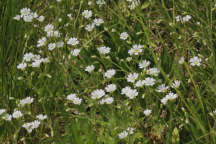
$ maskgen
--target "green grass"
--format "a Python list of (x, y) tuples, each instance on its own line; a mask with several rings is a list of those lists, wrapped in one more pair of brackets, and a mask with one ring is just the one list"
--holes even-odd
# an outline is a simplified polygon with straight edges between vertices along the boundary
[[(141, 0), (140, 4), (132, 11), (128, 7), (130, 2), (123, 0), (110, 0), (100, 7), (92, 0), (92, 5), (88, 6), (88, 1), (66, 0), (59, 2), (47, 0), (1, 0), (0, 5), (0, 75), (0, 109), (6, 109), (7, 113), (12, 114), (16, 108), (24, 114), (20, 119), (12, 118), (11, 122), (3, 119), (4, 114), (0, 115), (0, 143), (11, 144), (111, 144), (147, 144), (151, 143), (196, 144), (216, 144), (216, 116), (213, 112), (216, 108), (216, 55), (216, 35), (215, 31), (216, 15), (215, 0)], [(114, 98), (114, 102), (110, 104), (98, 104), (99, 100), (91, 99), (91, 92), (97, 89), (103, 89), (110, 83), (117, 84), (117, 90), (109, 95)], [(44, 58), (49, 57), (50, 63), (43, 63), (37, 68), (29, 66), (22, 70), (18, 69), (17, 65), (23, 61), (23, 55), (30, 52), (39, 55)], [(46, 17), (42, 23), (35, 20), (31, 22), (18, 21), (13, 19), (25, 6), (35, 12)], [(128, 73), (139, 73), (139, 79), (143, 80), (147, 77), (154, 77), (157, 81), (154, 86), (143, 86), (137, 89), (134, 83), (127, 82)], [(37, 40), (47, 35), (43, 28), (48, 24), (52, 24), (62, 35), (57, 38), (47, 38), (47, 45), (37, 48)], [(48, 118), (41, 122), (40, 126), (29, 133), (22, 127), (23, 123), (34, 121), (37, 114), (45, 114)], [(140, 61), (145, 59), (151, 62), (150, 67), (157, 67), (160, 71), (159, 76), (150, 76), (143, 70), (138, 67)], [(171, 85), (174, 79), (180, 80), (181, 84), (179, 88), (170, 88), (167, 93), (160, 93), (155, 90), (161, 84)], [(137, 56), (132, 56), (131, 62), (126, 59), (131, 56), (127, 53), (134, 44), (140, 44), (144, 46), (142, 53)], [(120, 93), (125, 86), (130, 86), (140, 93), (133, 100)], [(84, 29), (86, 25), (92, 23), (94, 18), (102, 18), (105, 22), (90, 32)], [(170, 91), (177, 94), (178, 98), (163, 105), (160, 100)], [(67, 95), (74, 93), (83, 100), (80, 105), (76, 105), (66, 99)], [(118, 135), (129, 127), (134, 127), (134, 133), (120, 140)], [(61, 40), (65, 43), (63, 47), (48, 51), (48, 44), (57, 42)], [(34, 98), (34, 103), (19, 107), (19, 101), (29, 96)], [(96, 49), (101, 46), (107, 46), (111, 48), (110, 54), (101, 55)], [(191, 66), (189, 60), (195, 56), (202, 59), (201, 66)], [(116, 74), (110, 79), (104, 78), (104, 73), (110, 69), (116, 69)], [(193, 17), (187, 22), (176, 22), (176, 16), (184, 16), (189, 15)], [(80, 43), (75, 46), (68, 45), (67, 40), (71, 37), (77, 37)], [(86, 20), (82, 15), (83, 10), (92, 10), (92, 18)], [(79, 56), (73, 56), (69, 53), (75, 48), (81, 49)], [(121, 40), (119, 35), (123, 32), (127, 32), (130, 37), (126, 40)], [(89, 74), (85, 69), (88, 65), (95, 65), (95, 70)], [(147, 117), (142, 113), (147, 109), (151, 109), (152, 113)], [(181, 56), (186, 60), (183, 64), (178, 64)], [(66, 15), (71, 13), (71, 19)]]

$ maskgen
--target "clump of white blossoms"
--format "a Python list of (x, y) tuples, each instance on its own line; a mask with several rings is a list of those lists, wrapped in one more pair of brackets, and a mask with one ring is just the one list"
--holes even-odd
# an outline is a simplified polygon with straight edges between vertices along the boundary
[(129, 135), (133, 134), (134, 132), (134, 128), (128, 127), (127, 129), (122, 132), (118, 135), (119, 139), (123, 139)]
[(47, 33), (47, 37), (59, 37), (60, 35), (59, 31), (54, 30), (54, 28), (53, 24), (49, 24), (44, 27), (44, 31)]
[(94, 65), (89, 65), (91, 66), (87, 66), (85, 69), (85, 71), (90, 73), (95, 69)]
[(24, 70), (27, 66), (28, 65), (24, 62), (21, 63), (17, 65), (17, 69)]
[(6, 112), (6, 109), (0, 109), (0, 115), (1, 115)]
[(37, 47), (41, 47), (45, 45), (47, 40), (47, 38), (46, 37), (42, 37), (42, 38), (38, 40), (37, 45)]
[(16, 20), (20, 20), (21, 18), (26, 22), (31, 22), (34, 20), (32, 19), (37, 19), (39, 21), (41, 21), (42, 18), (40, 17), (38, 18), (38, 14), (36, 12), (32, 12), (31, 9), (27, 8), (24, 8), (20, 10), (20, 15), (17, 15), (13, 18)]
[(104, 23), (103, 19), (99, 18), (95, 18), (93, 21), (93, 25), (99, 26)]
[(67, 96), (67, 100), (71, 101), (75, 104), (80, 105), (82, 101), (83, 100), (79, 98), (75, 95), (77, 94), (71, 94)]
[(134, 83), (137, 78), (138, 78), (139, 74), (137, 73), (130, 73), (127, 77), (127, 81), (133, 83)]
[(103, 99), (99, 101), (99, 104), (112, 104), (114, 100), (112, 97), (107, 97), (103, 98)]
[(74, 46), (79, 44), (79, 40), (77, 38), (73, 37), (71, 38), (69, 38), (68, 42), (67, 40), (67, 44)]
[(148, 77), (146, 78), (145, 78), (144, 82), (143, 82), (145, 86), (153, 86), (154, 85), (156, 80), (154, 78)]
[(117, 88), (118, 87), (114, 84), (110, 84), (105, 87), (106, 92), (110, 92), (110, 93), (114, 92)]
[(158, 76), (158, 75), (160, 72), (158, 68), (151, 68), (146, 71), (146, 72), (148, 75), (157, 76)]
[(100, 54), (106, 54), (110, 53), (111, 48), (110, 47), (102, 46), (103, 47), (98, 47), (97, 50), (98, 50)]
[(143, 112), (145, 116), (149, 116), (152, 112), (152, 110), (148, 109), (147, 109)]
[(102, 5), (106, 4), (104, 0), (97, 0), (96, 3), (98, 5), (101, 7)]
[(83, 16), (87, 19), (91, 18), (92, 16), (92, 11), (90, 10), (85, 10), (82, 12), (82, 16)]
[(136, 89), (132, 89), (132, 88), (128, 86), (126, 87), (121, 90), (121, 94), (124, 95), (125, 95), (130, 99), (134, 99), (138, 94), (137, 90)]
[(151, 64), (150, 61), (144, 60), (140, 62), (139, 65), (140, 70), (141, 69), (145, 69)]
[(104, 74), (104, 77), (109, 79), (113, 77), (116, 73), (116, 70), (112, 69), (107, 70)]
[(125, 40), (129, 37), (128, 33), (126, 32), (122, 32), (120, 35), (120, 39)]
[(178, 88), (180, 85), (180, 81), (178, 80), (174, 80), (171, 86), (173, 88)]
[(159, 92), (166, 92), (169, 88), (169, 86), (164, 85), (166, 84), (162, 84), (158, 86), (156, 91)]
[(12, 115), (13, 118), (19, 118), (23, 116), (22, 112), (18, 110), (19, 111), (14, 111)]
[(30, 133), (35, 129), (39, 127), (40, 123), (40, 121), (36, 120), (33, 121), (28, 123), (25, 123), (21, 126), (26, 129), (28, 133)]
[(52, 51), (53, 50), (56, 48), (56, 44), (54, 43), (50, 43), (48, 46), (48, 50)]
[(192, 17), (189, 15), (187, 15), (183, 17), (182, 20), (184, 22), (188, 22)]
[(20, 100), (19, 104), (20, 106), (24, 106), (24, 105), (33, 103), (34, 99), (35, 98), (27, 97), (25, 98), (21, 100)]
[(81, 50), (79, 49), (73, 49), (75, 50), (71, 50), (71, 55), (74, 56), (78, 56)]
[(94, 24), (90, 24), (86, 25), (85, 30), (89, 31), (90, 32), (95, 28), (95, 24), (93, 23)]
[(128, 0), (126, 1), (130, 2), (129, 8), (132, 10), (136, 8), (140, 3), (140, 0)]
[(144, 84), (144, 80), (138, 80), (135, 85), (137, 87), (142, 87)]
[(99, 99), (105, 95), (105, 94), (104, 90), (100, 89), (98, 89), (94, 90), (91, 94), (91, 98), (94, 99)]
[(40, 114), (35, 117), (39, 120), (43, 120), (47, 119), (47, 115)]
[(192, 58), (189, 60), (191, 66), (200, 66), (201, 64), (202, 59), (196, 56)]
[(165, 96), (165, 97), (161, 99), (161, 103), (163, 103), (165, 105), (169, 100), (173, 100), (177, 98), (178, 96), (178, 95), (171, 92), (169, 93)]
[(17, 69), (19, 69), (24, 70), (27, 66), (27, 62), (32, 62), (32, 64), (29, 64), (33, 67), (39, 67), (41, 63), (48, 63), (49, 61), (49, 59), (47, 58), (41, 58), (40, 55), (37, 55), (30, 52), (31, 53), (28, 53), (24, 54), (23, 61), (23, 62), (17, 65)]
[(131, 55), (138, 55), (142, 53), (143, 51), (144, 46), (143, 45), (139, 45), (135, 44), (136, 45), (131, 46), (133, 47), (127, 52)]

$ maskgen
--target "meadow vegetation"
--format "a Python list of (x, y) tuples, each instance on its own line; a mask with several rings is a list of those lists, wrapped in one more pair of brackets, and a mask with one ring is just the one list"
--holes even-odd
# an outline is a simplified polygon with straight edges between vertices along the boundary
[(179, 144), (216, 144), (216, 27), (216, 1), (212, 0), (21, 0), (0, 0), (0, 76), (0, 143), (7, 144)]

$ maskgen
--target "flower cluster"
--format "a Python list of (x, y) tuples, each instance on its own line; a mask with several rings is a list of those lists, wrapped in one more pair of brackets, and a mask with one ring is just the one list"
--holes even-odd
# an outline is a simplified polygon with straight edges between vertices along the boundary
[(20, 10), (20, 14), (15, 16), (14, 19), (16, 20), (20, 20), (21, 18), (26, 22), (32, 22), (34, 18), (35, 19), (38, 20), (40, 22), (44, 21), (45, 17), (44, 19), (44, 16), (40, 15), (42, 16), (37, 16), (39, 15), (35, 12), (32, 12), (31, 9), (27, 8), (24, 8)]
[(129, 135), (130, 135), (134, 133), (134, 128), (130, 127), (127, 128), (127, 129), (120, 133), (118, 137), (120, 138), (118, 139), (124, 139), (125, 138)]
[(80, 105), (82, 101), (83, 100), (79, 98), (75, 95), (77, 94), (70, 94), (67, 96), (67, 100), (72, 101), (74, 104), (79, 105)]

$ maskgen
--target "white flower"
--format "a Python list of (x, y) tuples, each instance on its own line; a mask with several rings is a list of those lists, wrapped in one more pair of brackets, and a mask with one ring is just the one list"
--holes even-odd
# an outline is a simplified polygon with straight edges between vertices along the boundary
[(79, 44), (79, 42), (77, 38), (71, 37), (73, 38), (70, 38), (67, 42), (67, 44), (74, 46)]
[(166, 97), (171, 100), (175, 99), (179, 96), (178, 95), (171, 92), (167, 94)]
[(42, 38), (38, 40), (37, 45), (37, 47), (40, 47), (45, 45), (47, 40), (46, 37), (42, 37)]
[(184, 57), (183, 58), (182, 56), (178, 62), (179, 64), (183, 64), (184, 62)]
[(151, 68), (147, 70), (146, 73), (153, 76), (159, 76), (157, 75), (161, 72), (156, 68)]
[(134, 128), (130, 127), (127, 128), (127, 129), (120, 133), (118, 137), (120, 138), (118, 139), (122, 139), (126, 137), (130, 134), (130, 135), (134, 133)]
[(144, 81), (142, 80), (138, 80), (135, 85), (137, 87), (142, 87), (144, 85)]
[(106, 54), (110, 53), (110, 50), (111, 48), (103, 46), (102, 47), (98, 47), (97, 50), (98, 50), (100, 54)]
[(109, 104), (113, 103), (114, 99), (111, 97), (107, 97), (99, 101), (99, 104)]
[(126, 87), (121, 90), (121, 94), (124, 95), (125, 95), (129, 98), (131, 99), (135, 98), (138, 94), (137, 90), (136, 89), (132, 89), (132, 88), (128, 86)]
[(120, 34), (120, 39), (125, 40), (129, 37), (129, 36), (127, 32), (124, 32)]
[(125, 130), (127, 130), (129, 134), (134, 134), (134, 128), (130, 127), (129, 127)]
[(19, 21), (21, 17), (20, 15), (16, 15), (13, 19)]
[(40, 65), (42, 61), (41, 60), (37, 60), (33, 62), (32, 63), (32, 67), (40, 67)]
[(96, 89), (98, 90), (94, 90), (91, 94), (91, 98), (94, 99), (99, 99), (105, 95), (105, 94), (104, 90), (100, 89)]
[(24, 8), (20, 10), (21, 16), (22, 18), (26, 16), (30, 15), (31, 11), (29, 8)]
[(96, 4), (100, 5), (100, 6), (105, 4), (105, 1), (103, 0), (97, 0), (96, 3)]
[(144, 60), (140, 62), (139, 65), (140, 70), (141, 69), (145, 69), (151, 64), (150, 61)]
[(180, 85), (180, 81), (178, 80), (174, 80), (174, 82), (173, 82), (171, 87), (174, 88), (178, 88)]
[(113, 77), (116, 73), (116, 70), (112, 69), (107, 70), (104, 74), (104, 77), (109, 79)]
[(133, 45), (133, 47), (127, 52), (131, 55), (139, 55), (141, 52), (142, 54), (143, 48), (145, 46), (141, 45)]
[(40, 22), (43, 22), (45, 18), (45, 17), (41, 15), (42, 16), (40, 16), (36, 19)]
[(7, 111), (4, 109), (0, 109), (0, 115), (1, 115)]
[(118, 139), (122, 139), (128, 136), (128, 132), (126, 131), (124, 131), (120, 133), (118, 137), (120, 138)]
[(143, 82), (145, 86), (153, 86), (155, 83), (155, 79), (150, 77), (146, 77), (148, 78), (145, 78), (144, 82)]
[(47, 119), (47, 115), (40, 114), (35, 117), (40, 120), (44, 120)]
[(74, 56), (78, 56), (81, 50), (79, 49), (75, 49), (71, 51), (71, 54)]
[(137, 73), (130, 73), (127, 77), (127, 81), (133, 83), (134, 83), (137, 78), (138, 78), (139, 74)]
[(85, 69), (85, 71), (89, 72), (90, 73), (95, 69), (94, 65), (89, 65), (91, 66), (87, 66)]
[(169, 88), (169, 86), (164, 85), (166, 84), (162, 84), (158, 86), (156, 91), (159, 92), (166, 92)]
[(176, 16), (176, 21), (179, 22), (181, 17), (180, 16)]
[(53, 50), (56, 48), (56, 44), (54, 43), (50, 43), (48, 46), (48, 50), (52, 51)]
[(213, 113), (214, 114), (216, 115), (216, 110), (214, 110)]
[(143, 112), (145, 116), (149, 116), (152, 112), (152, 110), (148, 109), (147, 109)]
[(35, 129), (39, 127), (40, 123), (41, 122), (37, 120), (33, 120), (35, 121), (29, 123), (25, 123), (21, 126), (24, 128), (29, 132), (27, 133), (30, 133)]
[(45, 26), (44, 31), (48, 33), (53, 33), (54, 29), (54, 26), (51, 24), (49, 24)]
[(191, 66), (200, 66), (201, 64), (201, 60), (202, 62), (201, 58), (200, 58), (196, 56), (192, 58), (191, 57), (190, 61), (189, 61)]
[(161, 103), (166, 104), (167, 102), (167, 101), (176, 99), (178, 96), (178, 95), (171, 92), (169, 93), (165, 96), (165, 97), (161, 99)]
[(163, 103), (165, 105), (167, 103), (168, 99), (169, 98), (165, 97), (161, 99), (161, 103)]
[(189, 21), (192, 17), (189, 15), (187, 15), (183, 17), (182, 20), (184, 22), (185, 22)]
[(93, 30), (95, 28), (95, 24), (93, 23), (94, 24), (90, 24), (86, 25), (85, 30), (89, 31), (89, 32)]
[(82, 14), (86, 19), (90, 19), (88, 18), (92, 17), (92, 11), (90, 10), (84, 10), (82, 13)]
[(117, 88), (118, 87), (114, 84), (110, 84), (105, 87), (106, 92), (114, 92)]
[(30, 14), (28, 15), (23, 17), (23, 20), (26, 22), (32, 22), (33, 18), (34, 18), (32, 14)]
[(99, 18), (95, 18), (93, 22), (95, 24), (93, 25), (99, 26), (104, 23), (103, 19)]
[(69, 100), (73, 102), (75, 104), (80, 105), (82, 101), (83, 100), (79, 98), (75, 95), (77, 94), (71, 94), (67, 96), (67, 100)]
[(15, 111), (12, 115), (13, 118), (19, 118), (23, 116), (22, 112), (20, 111)]
[(73, 100), (76, 96), (76, 94), (70, 94), (67, 96), (67, 100), (73, 101)]
[(23, 58), (24, 61), (29, 62), (34, 58), (34, 53), (33, 55), (30, 51), (30, 53), (26, 53)]
[(35, 98), (27, 97), (23, 99), (22, 100), (21, 99), (19, 103), (21, 106), (25, 106), (24, 105), (33, 103), (34, 99)]
[(8, 114), (6, 114), (1, 118), (7, 121), (11, 121), (12, 117), (12, 115)]
[(17, 69), (19, 69), (24, 70), (27, 66), (27, 64), (23, 62), (21, 63), (18, 65), (17, 64)]

